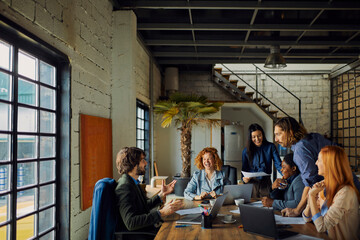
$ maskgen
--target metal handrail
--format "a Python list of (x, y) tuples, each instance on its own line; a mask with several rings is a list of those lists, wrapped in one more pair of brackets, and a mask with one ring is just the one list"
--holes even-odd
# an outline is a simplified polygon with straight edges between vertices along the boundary
[[(221, 64), (221, 65), (234, 75), (248, 86), (253, 90), (255, 91), (256, 95), (256, 104), (258, 98), (257, 96), (258, 94), (267, 101), (287, 116), (290, 117), (290, 115), (288, 114), (278, 106), (266, 97), (260, 92), (257, 89), (257, 78), (256, 79), (256, 89), (250, 85), (244, 80), (235, 73), (230, 69), (223, 64)], [(280, 86), (294, 97), (299, 101), (299, 121), (302, 125), (303, 124), (301, 116), (301, 100), (278, 82), (274, 79), (268, 74), (261, 69), (257, 67), (257, 66), (253, 64), (255, 67), (257, 73), (257, 70), (259, 70), (263, 73)], [(256, 77), (257, 77), (257, 75), (256, 73)]]
[[(235, 73), (230, 69), (223, 64), (220, 64), (224, 67), (230, 72), (238, 78), (248, 86), (252, 89), (263, 98), (273, 105), (274, 106), (280, 111), (286, 115), (286, 116), (290, 117), (290, 115), (289, 115), (285, 112), (279, 107), (269, 99), (266, 97), (260, 92), (259, 92), (254, 88), (250, 85), (244, 80)], [(256, 105), (257, 103), (257, 98), (256, 100)]]
[(303, 124), (301, 116), (301, 99), (300, 99), (286, 88), (274, 79), (271, 76), (261, 69), (254, 64), (253, 64), (256, 69), (261, 71), (261, 72), (267, 76), (281, 87), (291, 95), (299, 101), (299, 123)]

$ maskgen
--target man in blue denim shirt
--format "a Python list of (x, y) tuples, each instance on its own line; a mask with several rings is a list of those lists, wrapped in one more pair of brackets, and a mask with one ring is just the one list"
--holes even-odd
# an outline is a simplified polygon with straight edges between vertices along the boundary
[[(301, 200), (297, 207), (293, 209), (289, 208), (282, 210), (282, 214), (286, 216), (299, 216), (306, 205), (308, 192), (313, 184), (322, 180), (323, 178), (318, 175), (318, 169), (315, 163), (322, 148), (328, 145), (336, 145), (334, 143), (317, 133), (312, 133), (308, 134), (305, 128), (301, 125), (292, 117), (285, 117), (276, 122), (274, 131), (275, 137), (275, 141), (283, 147), (291, 147), (291, 149), (294, 153), (294, 162), (299, 168), (302, 180), (305, 186)], [(354, 174), (354, 182), (357, 188), (360, 189), (360, 183)]]

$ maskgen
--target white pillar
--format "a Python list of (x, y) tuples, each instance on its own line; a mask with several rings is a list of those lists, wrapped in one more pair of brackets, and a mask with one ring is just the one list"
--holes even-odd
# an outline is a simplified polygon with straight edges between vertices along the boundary
[(113, 178), (118, 179), (119, 175), (117, 172), (115, 161), (116, 159), (116, 155), (121, 148), (128, 146), (136, 146), (136, 85), (134, 69), (135, 67), (135, 58), (137, 38), (136, 29), (136, 17), (132, 10), (125, 11), (113, 11), (113, 21), (112, 58), (112, 93), (111, 114), (112, 122), (113, 156)]

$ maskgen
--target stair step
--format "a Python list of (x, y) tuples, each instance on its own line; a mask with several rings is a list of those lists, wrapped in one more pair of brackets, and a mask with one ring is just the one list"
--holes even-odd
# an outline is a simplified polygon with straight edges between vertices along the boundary
[(267, 108), (271, 105), (269, 104), (262, 104), (261, 107), (266, 108)]
[(249, 98), (253, 98), (252, 97), (254, 93), (255, 92), (246, 92), (246, 94)]
[(256, 98), (253, 100), (257, 103), (260, 103), (262, 99), (263, 98)]
[(274, 114), (278, 113), (278, 111), (274, 110), (270, 111), (269, 112), (269, 113)]
[(230, 75), (232, 74), (222, 74), (223, 77), (228, 80), (230, 79)]
[(220, 74), (221, 74), (222, 70), (222, 68), (214, 68), (214, 70)]
[(238, 86), (238, 89), (241, 91), (245, 91), (246, 86)]
[(238, 80), (230, 80), (229, 82), (235, 86), (237, 86)]

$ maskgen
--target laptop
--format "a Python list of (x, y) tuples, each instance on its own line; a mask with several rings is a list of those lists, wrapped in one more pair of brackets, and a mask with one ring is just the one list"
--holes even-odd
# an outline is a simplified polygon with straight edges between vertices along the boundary
[(241, 214), (240, 215), (243, 226), (245, 232), (257, 234), (266, 237), (277, 239), (281, 239), (296, 235), (299, 234), (298, 233), (282, 229), (278, 229), (275, 220), (273, 209), (264, 208), (256, 207), (244, 204), (240, 204), (239, 206)]
[[(176, 222), (176, 223), (187, 224), (201, 224), (202, 216), (202, 214), (188, 214), (183, 218), (177, 221)], [(212, 219), (215, 219), (219, 211), (222, 206), (227, 195), (227, 193), (224, 193), (224, 194), (216, 198), (216, 200), (212, 208), (211, 209), (210, 214), (212, 217)]]
[(245, 203), (249, 203), (251, 199), (253, 184), (242, 184), (238, 185), (225, 185), (224, 187), (224, 191), (222, 192), (226, 193), (227, 192), (228, 194), (224, 202), (224, 205), (233, 204), (235, 199), (243, 198), (245, 201)]

